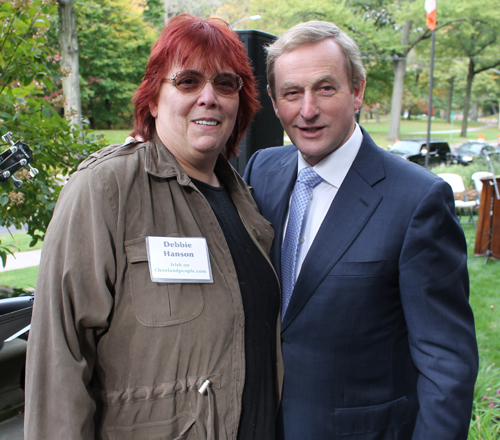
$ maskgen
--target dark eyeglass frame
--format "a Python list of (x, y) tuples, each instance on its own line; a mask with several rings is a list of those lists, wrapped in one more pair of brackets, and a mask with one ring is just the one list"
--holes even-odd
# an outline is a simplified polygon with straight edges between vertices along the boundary
[[(228, 72), (224, 72), (214, 75), (211, 79), (207, 79), (205, 75), (198, 71), (192, 70), (178, 71), (173, 77), (164, 79), (171, 82), (174, 87), (182, 93), (187, 94), (192, 94), (200, 92), (205, 87), (207, 82), (211, 83), (216, 93), (220, 96), (232, 96), (236, 94), (240, 91), (244, 84), (244, 83), (240, 76), (236, 74)], [(178, 75), (184, 73), (192, 73), (197, 74), (204, 78), (206, 82), (200, 82), (200, 88), (196, 90), (186, 91), (178, 87), (177, 80)], [(222, 93), (218, 90), (215, 82), (214, 81), (219, 75), (231, 75), (235, 77), (237, 81), (238, 85), (237, 89), (233, 92), (229, 93)]]

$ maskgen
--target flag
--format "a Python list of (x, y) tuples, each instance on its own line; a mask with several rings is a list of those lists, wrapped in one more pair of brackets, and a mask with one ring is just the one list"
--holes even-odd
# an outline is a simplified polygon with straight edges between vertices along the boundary
[(425, 0), (425, 8), (427, 15), (427, 26), (430, 30), (434, 31), (436, 27), (436, 0)]

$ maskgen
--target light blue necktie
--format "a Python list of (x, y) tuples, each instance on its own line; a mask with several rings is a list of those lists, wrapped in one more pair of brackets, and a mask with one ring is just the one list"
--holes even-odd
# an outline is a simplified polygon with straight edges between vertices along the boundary
[(323, 179), (314, 171), (312, 167), (306, 167), (301, 170), (293, 191), (290, 206), (289, 218), (285, 237), (282, 248), (281, 257), (282, 300), (282, 306), (281, 317), (283, 319), (291, 297), (295, 283), (296, 269), (300, 236), (304, 215), (314, 189)]

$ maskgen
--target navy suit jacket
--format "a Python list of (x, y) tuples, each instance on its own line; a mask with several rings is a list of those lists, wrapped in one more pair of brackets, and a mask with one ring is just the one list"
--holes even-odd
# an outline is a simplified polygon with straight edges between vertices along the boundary
[[(279, 439), (298, 440), (354, 439), (359, 440), (458, 440), (467, 438), (478, 359), (473, 316), (468, 300), (467, 252), (464, 235), (455, 213), (453, 194), (449, 185), (429, 171), (378, 148), (363, 130), (364, 139), (358, 154), (338, 192), (305, 259), (282, 324), (282, 343), (285, 371), (282, 401), (278, 423)], [(261, 150), (253, 155), (247, 166), (245, 179), (253, 188), (253, 195), (263, 215), (275, 227), (275, 240), (271, 253), (276, 270), (280, 273), (280, 255), (289, 200), (297, 175), (297, 149), (291, 145)]]

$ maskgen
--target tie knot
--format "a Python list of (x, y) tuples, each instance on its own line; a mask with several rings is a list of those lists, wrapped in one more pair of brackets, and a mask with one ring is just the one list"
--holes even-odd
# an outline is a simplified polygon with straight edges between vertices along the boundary
[(307, 167), (300, 170), (298, 179), (296, 181), (301, 182), (308, 186), (308, 187), (313, 188), (319, 184), (322, 180), (322, 178), (316, 173), (312, 167)]

